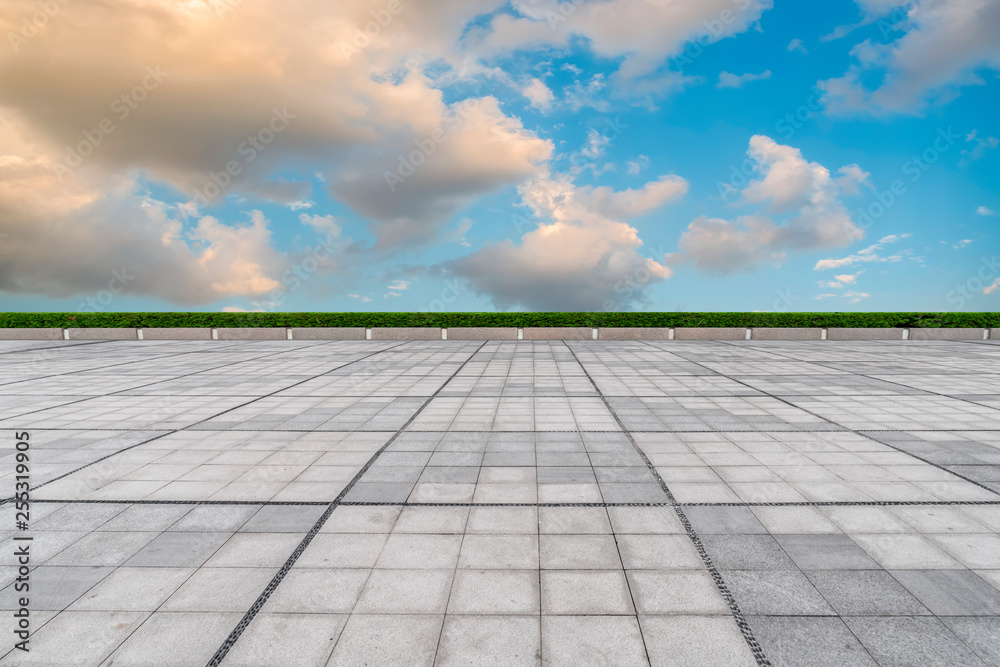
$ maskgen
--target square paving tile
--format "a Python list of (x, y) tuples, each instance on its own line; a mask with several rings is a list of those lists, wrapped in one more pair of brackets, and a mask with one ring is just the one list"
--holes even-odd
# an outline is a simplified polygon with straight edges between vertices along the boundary
[[(31, 654), (6, 649), (2, 664), (201, 665), (224, 653), (221, 665), (498, 664), (791, 665), (991, 665), (1000, 660), (1000, 349), (986, 341), (462, 341), (203, 341), (52, 345), (40, 362), (33, 347), (1, 340), (0, 423), (32, 432)], [(8, 613), (17, 607), (18, 571), (11, 561), (0, 569), (0, 607)], [(5, 503), (0, 536), (11, 554), (17, 546), (13, 503)], [(0, 480), (13, 485), (13, 450), (0, 451)]]

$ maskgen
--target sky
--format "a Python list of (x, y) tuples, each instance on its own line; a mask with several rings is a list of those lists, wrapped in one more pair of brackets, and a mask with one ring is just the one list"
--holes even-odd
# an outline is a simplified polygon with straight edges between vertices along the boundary
[(830, 0), (819, 4), (784, 0), (337, 0), (2, 0), (0, 51), (0, 311), (119, 311), (994, 311), (1000, 303), (1000, 0)]

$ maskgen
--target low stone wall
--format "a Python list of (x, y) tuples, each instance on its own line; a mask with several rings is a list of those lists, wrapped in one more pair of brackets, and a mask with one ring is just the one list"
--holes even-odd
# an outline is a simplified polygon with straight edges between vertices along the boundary
[(456, 340), (516, 340), (518, 337), (518, 329), (514, 327), (455, 327), (446, 329), (447, 339)]
[(216, 334), (212, 337), (220, 340), (278, 340), (287, 339), (287, 329), (283, 328), (259, 327), (246, 327), (244, 328), (219, 328), (215, 329)]
[(64, 330), (64, 338), (71, 340), (137, 340), (137, 330), (132, 328), (70, 328)]
[(819, 340), (823, 339), (824, 330), (820, 328), (752, 328), (750, 339), (755, 340)]
[(362, 327), (301, 327), (297, 328), (291, 328), (292, 339), (297, 340), (361, 340), (366, 338), (366, 329)]
[(827, 336), (828, 340), (858, 341), (863, 340), (902, 340), (905, 329), (879, 328), (829, 328)]
[(669, 340), (674, 338), (674, 330), (669, 328), (643, 327), (637, 327), (633, 328), (604, 328), (598, 329), (598, 338), (605, 340)]
[(746, 340), (748, 331), (746, 328), (721, 328), (699, 327), (684, 327), (675, 329), (674, 339), (679, 340)]
[(142, 338), (145, 340), (208, 340), (212, 338), (212, 329), (204, 327), (190, 327), (188, 328), (147, 328), (142, 330)]
[(58, 328), (0, 328), (0, 340), (59, 340), (64, 338), (63, 330)]
[(593, 329), (588, 327), (526, 327), (522, 329), (524, 340), (591, 340), (594, 338)]
[(725, 340), (729, 341), (808, 340), (854, 341), (877, 340), (950, 341), (1000, 340), (1000, 329), (966, 328), (911, 329), (873, 328), (773, 328), (713, 327), (645, 328), (534, 327), (461, 327), (444, 329), (433, 327), (394, 328), (390, 327), (363, 328), (359, 327), (299, 327), (295, 328), (267, 327), (225, 328), (191, 327), (187, 328), (18, 328), (0, 329), (0, 340), (277, 340), (495, 340), (608, 340), (629, 341), (652, 340)]
[(370, 329), (371, 335), (371, 339), (376, 340), (442, 340), (442, 330), (439, 328), (433, 328), (429, 327), (423, 328), (418, 327), (410, 328), (377, 327)]

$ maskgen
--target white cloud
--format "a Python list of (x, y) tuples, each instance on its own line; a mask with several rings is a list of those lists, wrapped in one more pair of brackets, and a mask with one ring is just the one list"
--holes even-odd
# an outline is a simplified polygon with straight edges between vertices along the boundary
[(998, 278), (990, 285), (984, 287), (982, 291), (985, 296), (1000, 288), (1000, 278)]
[(396, 280), (387, 285), (387, 288), (392, 291), (399, 292), (406, 290), (409, 286), (409, 282), (401, 280)]
[(992, 216), (996, 213), (991, 209), (985, 206), (979, 206), (976, 210), (976, 214), (983, 216)]
[(907, 257), (914, 259), (919, 259), (912, 256), (912, 251), (908, 250), (884, 257), (878, 253), (886, 245), (895, 243), (912, 235), (910, 233), (900, 235), (889, 235), (882, 238), (878, 242), (860, 250), (856, 253), (842, 258), (830, 258), (819, 260), (814, 267), (814, 270), (826, 270), (866, 263), (898, 262)]
[(966, 167), (970, 163), (983, 158), (988, 150), (993, 149), (1000, 145), (1000, 141), (994, 137), (990, 136), (985, 138), (978, 137), (978, 129), (975, 129), (966, 136), (966, 142), (974, 142), (972, 149), (963, 149), (961, 152), (962, 158), (958, 166)]
[[(0, 282), (0, 289), (57, 295), (90, 289), (100, 279), (75, 280), (71, 262), (45, 250), (73, 237), (82, 249), (109, 238), (92, 260), (98, 276), (124, 261), (142, 264), (145, 272), (166, 271), (135, 286), (143, 293), (195, 304), (232, 290), (250, 294), (275, 278), (286, 259), (268, 247), (251, 249), (256, 271), (236, 263), (229, 279), (215, 275), (202, 287), (192, 285), (207, 271), (170, 269), (137, 257), (187, 252), (209, 266), (230, 255), (227, 245), (271, 242), (258, 223), (234, 233), (191, 201), (151, 205), (164, 220), (151, 224), (132, 176), (179, 191), (193, 199), (213, 178), (231, 181), (220, 189), (231, 201), (276, 200), (294, 211), (312, 207), (311, 184), (324, 180), (332, 192), (368, 218), (382, 248), (432, 240), (453, 213), (476, 196), (513, 185), (542, 172), (553, 145), (528, 132), (489, 95), (475, 97), (475, 108), (444, 102), (438, 81), (424, 74), (427, 62), (446, 63), (458, 77), (484, 69), (463, 65), (459, 43), (471, 20), (499, 9), (500, 0), (424, 3), (418, 8), (407, 3), (362, 49), (347, 49), (373, 17), (368, 0), (331, 3), (309, 0), (293, 5), (265, 0), (217, 14), (227, 3), (120, 0), (105, 6), (85, 0), (61, 7), (59, 19), (46, 25), (44, 42), (33, 42), (19, 53), (0, 52), (0, 102), (4, 126), (16, 123), (18, 144), (0, 139), (0, 158), (20, 174), (0, 184), (0, 208), (6, 225), (31, 227), (18, 244), (25, 256), (37, 257), (38, 268)], [(106, 116), (116, 127), (58, 187), (38, 187), (65, 153)], [(448, 139), (404, 185), (389, 193), (383, 176), (439, 129)], [(108, 104), (143, 81), (146, 67), (161, 64), (165, 80), (123, 119)], [(35, 0), (11, 0), (3, 16), (29, 16), (38, 10)], [(167, 234), (171, 251), (146, 250), (145, 235), (157, 241)], [(34, 210), (27, 202), (43, 191), (48, 202)], [(226, 175), (227, 163), (235, 164), (239, 173)], [(179, 222), (168, 218), (179, 210), (186, 217)], [(16, 29), (9, 19), (0, 18), (0, 26)], [(284, 118), (275, 130), (275, 108)]]
[(523, 235), (518, 245), (510, 241), (491, 244), (464, 258), (444, 266), (468, 281), (477, 293), (489, 295), (498, 306), (505, 308), (519, 306), (539, 310), (600, 310), (608, 308), (625, 308), (643, 300), (650, 284), (668, 279), (672, 272), (663, 263), (639, 254), (642, 243), (635, 228), (613, 216), (630, 217), (648, 212), (686, 192), (686, 182), (676, 176), (666, 176), (646, 184), (642, 189), (616, 192), (608, 188), (577, 187), (569, 179), (546, 176), (531, 181), (519, 189), (524, 202), (539, 221), (537, 228)]
[[(828, 169), (818, 163), (806, 161), (797, 148), (778, 144), (767, 136), (755, 135), (750, 141), (748, 152), (762, 178), (750, 182), (742, 192), (743, 203), (759, 203), (771, 215), (787, 215), (788, 219), (781, 225), (765, 214), (743, 215), (732, 221), (704, 216), (692, 221), (678, 242), (680, 252), (670, 258), (674, 262), (692, 261), (699, 269), (720, 273), (751, 271), (760, 263), (782, 264), (790, 251), (801, 251), (843, 246), (863, 237), (863, 231), (851, 219), (838, 196), (846, 189), (843, 179), (833, 180)], [(860, 175), (848, 170), (844, 177), (856, 182)]]
[(818, 286), (834, 289), (842, 288), (847, 285), (851, 285), (856, 284), (858, 274), (859, 275), (864, 272), (859, 272), (855, 274), (843, 274), (834, 276), (833, 280), (819, 281)]
[(524, 129), (520, 120), (504, 115), (496, 98), (492, 96), (453, 104), (445, 110), (443, 125), (427, 129), (416, 141), (409, 135), (386, 137), (382, 150), (368, 152), (340, 170), (332, 188), (339, 198), (370, 219), (380, 247), (391, 247), (430, 241), (456, 212), (477, 197), (520, 182), (542, 171), (553, 150), (553, 144)]
[[(1000, 3), (990, 0), (922, 0), (909, 5), (904, 22), (896, 27), (885, 14), (903, 3), (886, 0), (863, 0), (860, 4), (869, 15), (864, 22), (880, 21), (884, 34), (900, 28), (906, 33), (891, 43), (883, 44), (865, 40), (852, 49), (853, 62), (844, 76), (820, 82), (820, 86), (828, 92), (827, 111), (836, 114), (863, 112), (878, 115), (921, 112), (930, 104), (945, 102), (957, 95), (960, 87), (967, 85), (980, 85), (984, 82), (975, 72), (982, 69), (1000, 70)], [(879, 81), (873, 88), (867, 81)]]
[(367, 296), (363, 296), (356, 294), (347, 294), (347, 297), (358, 300), (362, 302), (370, 302), (373, 300)]
[(793, 38), (789, 43), (785, 49), (790, 52), (795, 51), (800, 52), (804, 54), (808, 53), (808, 52), (801, 39)]
[(758, 74), (748, 73), (737, 75), (724, 71), (720, 73), (716, 87), (720, 89), (727, 88), (741, 88), (744, 84), (755, 81), (770, 79), (772, 74), (770, 70), (766, 70)]
[(963, 239), (952, 245), (953, 249), (961, 249), (966, 247), (972, 244), (974, 242), (970, 239)]
[(221, 309), (221, 312), (263, 312), (263, 309), (248, 309), (237, 306), (231, 305), (230, 306), (226, 306)]
[(298, 219), (301, 223), (313, 228), (317, 232), (321, 233), (329, 237), (335, 237), (340, 235), (341, 229), (334, 217), (329, 215), (323, 216), (318, 215), (300, 214)]
[(688, 184), (686, 180), (674, 175), (667, 175), (647, 183), (640, 189), (628, 189), (621, 191), (615, 191), (606, 186), (593, 188), (589, 187), (576, 188), (572, 194), (582, 203), (608, 218), (626, 219), (638, 216), (660, 207), (665, 203), (678, 199), (688, 192)]
[(519, 49), (551, 46), (566, 47), (577, 37), (583, 37), (592, 52), (602, 58), (623, 58), (611, 81), (617, 90), (645, 96), (660, 96), (683, 85), (685, 78), (675, 72), (664, 72), (662, 67), (669, 58), (681, 55), (690, 40), (697, 39), (701, 49), (708, 44), (745, 31), (772, 5), (772, 0), (702, 0), (698, 2), (659, 2), (624, 0), (604, 0), (566, 3), (559, 0), (516, 0), (511, 4), (518, 16), (505, 13), (495, 15), (487, 28), (470, 31), (465, 41), (480, 57), (489, 58)]
[(839, 294), (833, 293), (826, 293), (818, 295), (814, 298), (817, 300), (824, 300), (838, 298), (844, 299), (851, 303), (857, 303), (872, 296), (868, 293), (855, 291), (847, 291)]
[(537, 78), (532, 78), (530, 82), (522, 91), (522, 95), (529, 100), (531, 106), (544, 110), (549, 110), (554, 99), (554, 94), (544, 82)]
[(633, 160), (626, 161), (627, 173), (630, 175), (637, 175), (648, 166), (650, 162), (648, 156), (640, 155)]

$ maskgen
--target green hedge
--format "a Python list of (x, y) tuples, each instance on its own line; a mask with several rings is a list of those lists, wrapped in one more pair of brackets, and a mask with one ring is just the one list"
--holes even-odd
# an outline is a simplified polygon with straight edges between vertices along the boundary
[(71, 327), (138, 327), (151, 328), (174, 327), (545, 327), (549, 326), (608, 327), (870, 327), (883, 328), (1000, 327), (1000, 312), (946, 313), (838, 313), (806, 312), (802, 313), (718, 312), (630, 312), (620, 313), (578, 312), (556, 313), (351, 313), (303, 313), (131, 312), (123, 313), (0, 313), (0, 328)]

